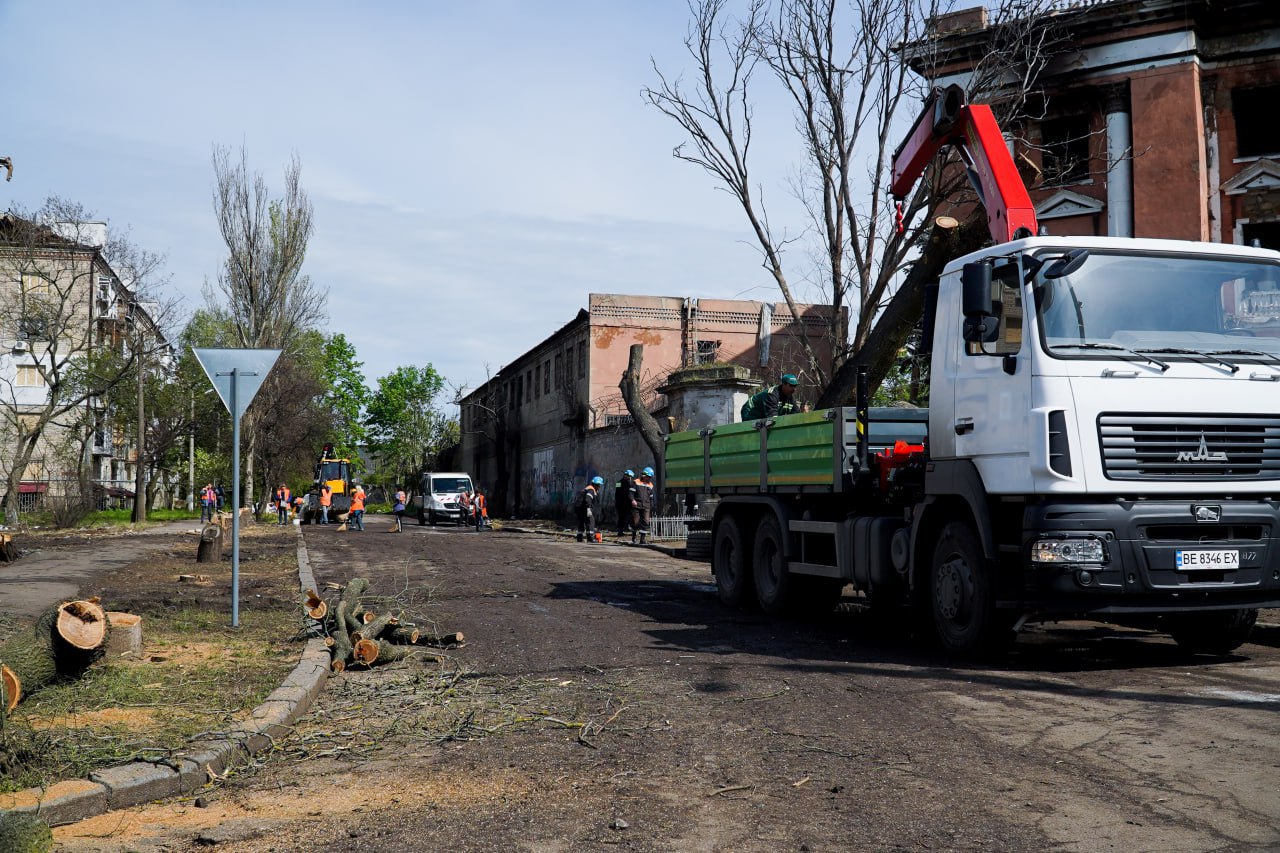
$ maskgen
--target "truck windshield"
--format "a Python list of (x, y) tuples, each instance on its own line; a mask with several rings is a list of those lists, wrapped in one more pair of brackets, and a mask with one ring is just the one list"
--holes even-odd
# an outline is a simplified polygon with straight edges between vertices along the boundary
[(345, 463), (339, 462), (326, 462), (321, 464), (320, 469), (320, 475), (318, 479), (322, 481), (332, 481), (345, 479), (344, 472)]
[(433, 493), (444, 493), (459, 492), (465, 489), (471, 491), (471, 484), (468, 478), (446, 477), (433, 477), (431, 480), (431, 489)]
[(1056, 357), (1121, 358), (1132, 361), (1135, 353), (1158, 353), (1163, 360), (1256, 361), (1276, 362), (1280, 357), (1280, 265), (1248, 259), (1114, 254), (1091, 250), (1088, 260), (1071, 275), (1035, 282), (1034, 291), (1040, 334), (1047, 351)]

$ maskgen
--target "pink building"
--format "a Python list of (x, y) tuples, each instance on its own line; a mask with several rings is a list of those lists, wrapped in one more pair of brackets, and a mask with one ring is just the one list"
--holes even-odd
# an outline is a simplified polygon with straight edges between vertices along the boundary
[(576, 491), (595, 475), (604, 476), (609, 489), (623, 469), (653, 465), (652, 457), (633, 427), (618, 387), (633, 344), (644, 344), (643, 390), (649, 409), (666, 425), (666, 398), (659, 391), (673, 370), (703, 364), (732, 364), (748, 368), (761, 386), (790, 371), (802, 378), (801, 399), (816, 397), (816, 378), (807, 377), (801, 337), (807, 337), (821, 362), (830, 363), (832, 338), (843, 341), (846, 317), (834, 322), (831, 306), (801, 305), (796, 319), (785, 304), (754, 301), (590, 294), (588, 309), (501, 369), (496, 376), (461, 400), (461, 464), (487, 492), (495, 514), (562, 516)]

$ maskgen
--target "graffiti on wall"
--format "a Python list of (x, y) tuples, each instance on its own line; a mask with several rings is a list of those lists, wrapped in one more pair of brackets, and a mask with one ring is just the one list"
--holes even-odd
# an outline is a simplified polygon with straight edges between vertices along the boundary
[(535, 507), (553, 507), (569, 505), (572, 501), (574, 485), (573, 473), (566, 469), (558, 468), (555, 463), (555, 452), (553, 447), (533, 451), (532, 458), (533, 464), (528, 477), (532, 492), (532, 502)]

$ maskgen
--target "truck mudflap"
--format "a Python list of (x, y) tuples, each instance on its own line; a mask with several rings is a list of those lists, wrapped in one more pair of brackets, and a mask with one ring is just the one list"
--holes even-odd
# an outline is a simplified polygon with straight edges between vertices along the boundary
[(1280, 501), (1268, 499), (1187, 499), (1181, 500), (1141, 500), (1047, 501), (1028, 505), (1024, 513), (1023, 540), (1019, 555), (1020, 588), (1003, 588), (996, 606), (1044, 612), (1102, 613), (1164, 613), (1180, 611), (1280, 607)]

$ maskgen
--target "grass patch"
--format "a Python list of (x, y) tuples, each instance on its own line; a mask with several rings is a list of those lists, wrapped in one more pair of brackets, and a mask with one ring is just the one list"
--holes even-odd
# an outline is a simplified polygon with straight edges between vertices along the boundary
[[(113, 509), (92, 512), (81, 522), (80, 527), (92, 527), (106, 525), (131, 525), (131, 510), (125, 509)], [(198, 510), (190, 512), (184, 509), (152, 509), (147, 512), (147, 522), (165, 522), (199, 518), (200, 514)]]
[(158, 759), (184, 747), (194, 735), (225, 730), (244, 717), (277, 687), (297, 662), (298, 646), (288, 642), (300, 623), (296, 614), (272, 610), (244, 612), (238, 631), (227, 627), (227, 614), (192, 608), (171, 611), (162, 619), (150, 618), (143, 620), (146, 649), (142, 660), (117, 659), (95, 667), (80, 679), (41, 690), (16, 708), (0, 736), (0, 791), (12, 791), (83, 776), (93, 769), (137, 759)]

